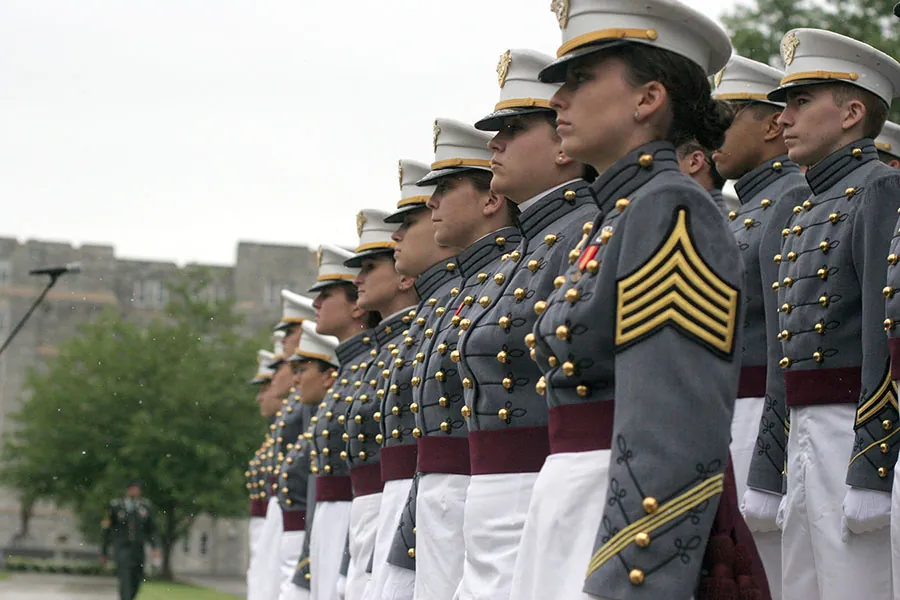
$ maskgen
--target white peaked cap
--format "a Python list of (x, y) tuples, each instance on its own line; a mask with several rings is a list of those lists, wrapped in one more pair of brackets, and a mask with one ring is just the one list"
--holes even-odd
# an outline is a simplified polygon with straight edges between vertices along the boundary
[(715, 77), (715, 88), (712, 94), (713, 98), (722, 101), (736, 101), (759, 102), (783, 107), (783, 103), (774, 102), (768, 99), (768, 93), (779, 85), (781, 80), (784, 76), (784, 72), (770, 66), (735, 54), (725, 67)]
[(303, 323), (302, 327), (303, 331), (295, 355), (291, 360), (295, 361), (307, 359), (316, 359), (327, 363), (337, 368), (339, 364), (335, 351), (339, 343), (336, 337), (327, 335), (323, 335), (316, 332), (316, 324), (312, 321), (308, 321)]
[(887, 120), (880, 135), (875, 140), (875, 144), (878, 150), (891, 155), (896, 158), (900, 158), (900, 125)]
[(405, 214), (423, 208), (435, 190), (437, 186), (416, 186), (417, 182), (429, 172), (428, 166), (418, 161), (401, 159), (398, 164), (398, 175), (400, 187), (401, 197), (397, 204), (397, 210), (384, 219), (386, 223), (402, 223)]
[(511, 49), (502, 54), (497, 66), (498, 82), (500, 86), (500, 98), (492, 113), (475, 123), (476, 128), (483, 131), (498, 131), (502, 128), (505, 119), (514, 116), (539, 112), (555, 112), (550, 107), (550, 100), (561, 85), (554, 83), (544, 83), (539, 80), (539, 73), (554, 60), (552, 57), (532, 50), (522, 49)]
[(318, 269), (316, 283), (307, 291), (315, 292), (341, 282), (353, 283), (358, 273), (357, 269), (346, 267), (344, 262), (353, 256), (352, 252), (339, 247), (328, 244), (324, 244), (319, 247), (317, 255), (317, 265)]
[(434, 161), (430, 167), (431, 171), (417, 182), (419, 186), (432, 185), (439, 179), (445, 176), (471, 169), (490, 171), (492, 152), (487, 145), (492, 138), (491, 134), (479, 131), (472, 126), (455, 120), (439, 118), (434, 121), (433, 132), (433, 142), (435, 153)]
[(286, 329), (292, 325), (302, 323), (308, 319), (313, 319), (315, 316), (315, 310), (313, 307), (313, 300), (285, 289), (281, 291), (283, 309), (282, 314), (282, 318), (275, 328), (276, 331)]
[(359, 236), (359, 243), (353, 255), (344, 262), (345, 266), (358, 268), (363, 258), (379, 254), (393, 254), (396, 244), (391, 238), (400, 225), (396, 223), (388, 223), (384, 221), (390, 215), (386, 212), (378, 209), (364, 209), (357, 214), (357, 232)]
[(541, 72), (541, 81), (560, 82), (565, 80), (567, 65), (571, 60), (623, 43), (637, 43), (673, 52), (694, 62), (710, 77), (724, 67), (732, 53), (732, 46), (728, 34), (714, 21), (704, 14), (677, 0), (551, 0), (551, 11), (555, 13), (562, 32), (562, 43), (557, 52), (558, 59)]
[(769, 99), (776, 101), (785, 101), (788, 90), (805, 86), (832, 82), (843, 82), (871, 92), (889, 104), (900, 89), (900, 63), (881, 51), (855, 39), (825, 30), (801, 28), (789, 31), (782, 39), (781, 53), (785, 66), (785, 75), (778, 88), (770, 92)]
[(266, 350), (258, 350), (257, 355), (257, 360), (258, 364), (257, 368), (257, 372), (255, 376), (250, 382), (252, 384), (260, 384), (271, 380), (274, 375), (275, 370), (271, 365), (273, 364), (275, 355), (271, 352)]

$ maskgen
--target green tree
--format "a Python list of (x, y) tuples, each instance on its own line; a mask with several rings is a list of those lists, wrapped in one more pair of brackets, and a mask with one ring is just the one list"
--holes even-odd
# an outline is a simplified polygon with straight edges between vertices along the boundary
[[(731, 33), (736, 52), (742, 56), (783, 68), (780, 52), (780, 43), (784, 34), (791, 29), (802, 27), (821, 28), (845, 35), (864, 42), (895, 58), (900, 56), (900, 22), (893, 15), (892, 9), (897, 0), (830, 0), (826, 2), (814, 0), (754, 0), (739, 5), (732, 11), (723, 15), (722, 20)], [(892, 121), (900, 117), (900, 105), (895, 101), (891, 114)]]
[(198, 513), (232, 517), (245, 511), (243, 471), (265, 428), (245, 384), (258, 343), (236, 333), (241, 321), (231, 301), (207, 301), (202, 299), (208, 272), (194, 269), (169, 289), (171, 301), (165, 316), (142, 328), (111, 311), (80, 329), (80, 335), (60, 343), (60, 351), (44, 374), (30, 373), (27, 387), (30, 397), (15, 418), (17, 426), (5, 442), (2, 476), (28, 500), (46, 499), (75, 510), (87, 539), (96, 540), (107, 501), (122, 494), (127, 480), (137, 476), (143, 481), (144, 493), (157, 507), (163, 558), (162, 577), (171, 578), (170, 549), (187, 532)]

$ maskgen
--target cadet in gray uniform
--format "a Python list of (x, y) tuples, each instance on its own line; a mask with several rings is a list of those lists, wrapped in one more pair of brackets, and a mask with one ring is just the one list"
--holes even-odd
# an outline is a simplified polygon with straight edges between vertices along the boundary
[(393, 235), (398, 225), (383, 222), (388, 213), (373, 209), (360, 211), (358, 218), (359, 244), (355, 254), (344, 262), (346, 266), (361, 269), (355, 282), (359, 291), (358, 306), (383, 315), (382, 321), (374, 328), (375, 342), (365, 372), (352, 394), (347, 413), (347, 457), (353, 489), (349, 534), (350, 559), (346, 587), (346, 597), (350, 600), (361, 600), (371, 577), (366, 570), (374, 551), (384, 484), (382, 480), (380, 463), (382, 406), (390, 365), (404, 340), (405, 333), (415, 318), (415, 306), (418, 302), (413, 278), (400, 275), (395, 268)]
[[(477, 597), (506, 598), (534, 481), (549, 452), (546, 403), (533, 387), (541, 375), (523, 341), (555, 286), (556, 277), (569, 265), (570, 252), (580, 239), (585, 223), (590, 223), (597, 211), (584, 176), (585, 167), (562, 152), (549, 99), (558, 86), (537, 82), (537, 72), (553, 59), (528, 50), (504, 55), (498, 73), (502, 97), (494, 112), (475, 124), (479, 129), (497, 132), (491, 141), (492, 190), (517, 203), (522, 240), (508, 255), (482, 293), (486, 301), (473, 304), (458, 325), (463, 332), (458, 347), (466, 408), (463, 413), (468, 423), (471, 478), (466, 500), (464, 533), (466, 557), (458, 593), (461, 598)], [(535, 100), (529, 108), (521, 108), (528, 98)]]
[[(253, 458), (248, 462), (248, 468), (245, 472), (246, 486), (249, 494), (250, 504), (250, 516), (248, 525), (249, 557), (246, 580), (248, 591), (255, 580), (254, 564), (258, 541), (261, 534), (265, 518), (266, 504), (259, 498), (259, 468), (262, 463), (263, 446), (261, 446), (255, 453)], [(261, 398), (271, 383), (274, 371), (271, 367), (274, 357), (274, 353), (264, 350), (258, 350), (257, 359), (258, 364), (256, 374), (249, 384), (258, 386), (257, 395), (257, 403), (261, 403)]]
[[(716, 165), (712, 159), (713, 149), (704, 148), (693, 138), (680, 143), (676, 142), (676, 155), (678, 159), (680, 170), (691, 177), (709, 193), (723, 217), (729, 213), (722, 190), (726, 180), (718, 171)], [(727, 128), (731, 117), (727, 108), (723, 104), (721, 108), (724, 117), (727, 113), (729, 117), (720, 119), (721, 126)]]
[[(406, 501), (389, 559), (394, 566), (415, 570), (415, 596), (421, 598), (451, 598), (462, 575), (464, 555), (463, 535), (463, 513), (469, 470), (467, 427), (461, 413), (463, 402), (461, 381), (457, 373), (459, 324), (471, 306), (484, 297), (478, 291), (494, 273), (487, 269), (488, 264), (497, 264), (501, 255), (514, 249), (519, 241), (518, 231), (511, 227), (516, 207), (490, 190), (491, 174), (482, 161), (489, 161), (488, 136), (470, 127), (438, 118), (439, 142), (442, 147), (448, 138), (453, 139), (454, 156), (466, 166), (445, 170), (444, 176), (432, 181), (438, 186), (428, 203), (435, 224), (432, 239), (442, 246), (466, 248), (456, 260), (456, 277), (430, 298), (420, 306), (419, 318), (430, 314), (422, 323), (424, 336), (414, 350), (409, 411), (413, 437), (417, 439), (419, 480)], [(401, 584), (388, 580), (385, 591), (395, 594), (393, 598), (411, 598), (413, 589), (401, 588), (405, 595), (396, 594)], [(415, 545), (416, 538), (422, 541), (421, 548)]]
[(353, 254), (336, 246), (324, 245), (320, 247), (317, 283), (309, 291), (318, 293), (314, 301), (316, 312), (316, 332), (325, 335), (334, 335), (340, 342), (335, 351), (340, 367), (334, 384), (318, 407), (316, 415), (311, 419), (312, 427), (307, 436), (311, 443), (310, 458), (311, 471), (315, 476), (315, 505), (308, 554), (301, 553), (294, 582), (302, 584), (303, 580), (310, 580), (311, 600), (331, 600), (337, 598), (337, 582), (349, 524), (352, 495), (345, 440), (346, 412), (353, 394), (368, 364), (370, 350), (374, 348), (374, 335), (369, 329), (369, 313), (357, 307), (357, 290), (353, 282), (357, 270), (344, 267), (343, 262)]
[[(734, 240), (706, 191), (679, 171), (673, 140), (694, 137), (708, 149), (721, 146), (721, 113), (711, 101), (707, 77), (723, 68), (732, 50), (727, 34), (712, 20), (684, 5), (666, 0), (573, 3), (557, 13), (564, 38), (559, 60), (541, 71), (542, 80), (566, 82), (553, 99), (565, 152), (596, 167), (601, 174), (591, 187), (601, 213), (576, 250), (575, 259), (546, 304), (528, 340), (544, 376), (535, 385), (549, 406), (550, 455), (536, 485), (513, 581), (513, 598), (568, 599), (580, 598), (661, 599), (768, 597), (760, 565), (759, 582), (734, 555), (752, 556), (753, 542), (739, 539), (734, 520), (716, 514), (724, 491), (730, 511), (738, 508), (733, 483), (727, 488), (729, 430), (739, 375), (742, 264)], [(715, 551), (703, 557), (708, 545)]]
[(890, 121), (887, 121), (878, 137), (875, 140), (875, 144), (878, 151), (879, 159), (890, 167), (900, 168), (900, 125)]
[[(783, 139), (783, 126), (777, 122), (784, 105), (767, 100), (767, 92), (779, 85), (784, 73), (769, 66), (735, 55), (717, 76), (713, 98), (730, 103), (735, 113), (721, 148), (712, 155), (721, 176), (734, 180), (740, 207), (727, 215), (745, 266), (743, 296), (745, 310), (740, 380), (732, 425), (730, 451), (734, 468), (738, 498), (744, 498), (743, 508), (765, 567), (773, 599), (781, 599), (781, 536), (775, 523), (775, 513), (781, 500), (786, 426), (782, 373), (779, 364), (776, 295), (770, 287), (777, 277), (777, 265), (770, 259), (780, 248), (781, 230), (795, 207), (809, 196), (809, 189), (799, 167), (789, 159)], [(763, 232), (769, 230), (777, 249), (761, 256)], [(777, 356), (767, 372), (767, 329), (771, 334), (771, 356)], [(771, 375), (772, 389), (767, 393), (767, 374)], [(745, 498), (750, 473), (750, 492)]]
[(887, 254), (900, 200), (896, 171), (879, 162), (873, 139), (882, 128), (890, 100), (900, 88), (900, 65), (888, 56), (856, 40), (822, 30), (800, 29), (786, 33), (781, 47), (787, 73), (780, 87), (768, 95), (771, 100), (788, 102), (780, 118), (791, 160), (810, 167), (805, 175), (813, 194), (797, 207), (782, 231), (782, 249), (774, 259), (779, 265), (777, 300), (780, 312), (781, 361), (790, 420), (783, 530), (783, 593), (785, 598), (892, 598), (889, 542), (890, 494), (898, 448), (892, 433), (898, 419), (896, 393), (891, 385), (887, 341), (882, 331)]
[(425, 332), (432, 328), (435, 308), (445, 304), (453, 288), (459, 284), (459, 273), (455, 256), (459, 248), (436, 242), (434, 216), (427, 205), (435, 186), (419, 187), (415, 183), (430, 171), (425, 164), (407, 160), (399, 162), (401, 195), (396, 211), (385, 219), (388, 223), (401, 223), (393, 237), (396, 244), (394, 253), (396, 272), (415, 279), (415, 292), (420, 301), (415, 310), (415, 318), (404, 331), (401, 344), (395, 349), (381, 374), (378, 393), (382, 395), (380, 431), (381, 437), (381, 476), (384, 486), (373, 560), (372, 576), (365, 598), (374, 600), (412, 598), (415, 583), (414, 572), (388, 565), (388, 556), (403, 510), (407, 505), (417, 460), (415, 415), (411, 410), (413, 391), (413, 369), (425, 340)]
[(120, 600), (132, 600), (136, 597), (144, 576), (145, 544), (152, 544), (154, 558), (159, 558), (159, 538), (155, 523), (155, 509), (150, 501), (141, 496), (141, 484), (134, 480), (127, 485), (125, 497), (113, 500), (109, 503), (102, 526), (102, 540), (101, 559), (105, 566), (108, 557), (109, 545), (113, 545), (113, 556), (116, 566), (116, 575), (118, 579)]

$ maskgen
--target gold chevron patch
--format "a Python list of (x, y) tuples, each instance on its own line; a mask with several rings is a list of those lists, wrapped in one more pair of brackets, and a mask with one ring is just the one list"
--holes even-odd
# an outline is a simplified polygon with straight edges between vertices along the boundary
[(690, 337), (723, 354), (730, 355), (733, 351), (739, 292), (713, 272), (696, 250), (687, 227), (687, 210), (679, 209), (673, 230), (661, 248), (638, 271), (618, 281), (618, 293), (616, 331), (616, 345), (622, 346), (646, 337), (670, 323)]
[(878, 415), (885, 407), (889, 405), (898, 410), (898, 400), (897, 383), (892, 381), (890, 367), (888, 366), (883, 379), (873, 395), (862, 404), (857, 411), (856, 426), (862, 425)]
[(649, 535), (652, 540), (652, 532), (673, 520), (685, 514), (709, 499), (722, 493), (724, 489), (724, 474), (720, 474), (702, 482), (674, 499), (659, 507), (656, 511), (624, 528), (599, 549), (592, 557), (586, 577), (588, 577), (612, 557), (621, 552), (629, 545), (635, 542), (637, 534), (641, 533)]

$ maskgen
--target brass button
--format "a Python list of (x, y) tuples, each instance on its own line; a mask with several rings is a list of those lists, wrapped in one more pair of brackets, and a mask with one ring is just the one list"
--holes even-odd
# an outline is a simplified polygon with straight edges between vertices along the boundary
[(448, 407), (449, 403), (447, 398), (443, 396), (439, 398), (438, 402), (440, 406), (444, 408)]
[(410, 411), (416, 415), (419, 411), (419, 406), (417, 403), (413, 402), (410, 406)]
[(549, 234), (544, 237), (544, 243), (548, 246), (552, 246), (556, 243), (557, 239), (558, 239), (556, 235), (552, 234)]
[(791, 234), (792, 233), (796, 236), (800, 236), (803, 230), (803, 227), (799, 225), (795, 225), (791, 230)]
[[(788, 228), (784, 228), (782, 231), (782, 236), (783, 238), (787, 238), (790, 234), (791, 230)], [(795, 207), (795, 213), (799, 214), (799, 212), (802, 212), (802, 207)]]
[(503, 316), (505, 317), (501, 317), (498, 321), (498, 325), (503, 329), (507, 329), (510, 327), (511, 323), (511, 319), (509, 317)]
[(437, 381), (439, 382), (443, 382), (447, 379), (443, 371), (437, 371), (434, 376)]
[(772, 169), (777, 171), (781, 170), (783, 166), (781, 162), (779, 161), (774, 161), (772, 165)]
[(445, 307), (439, 307), (435, 309), (435, 314), (437, 317), (441, 317), (445, 314), (446, 310)]
[(604, 245), (607, 244), (613, 235), (613, 230), (610, 228), (604, 228), (601, 232), (599, 242)]
[(546, 309), (547, 305), (546, 301), (536, 301), (533, 308), (535, 313), (540, 316)]
[(537, 271), (540, 267), (540, 261), (533, 259), (527, 263), (527, 268), (533, 273)]
[(820, 322), (815, 324), (814, 329), (817, 333), (822, 334), (826, 333), (825, 332), (825, 328), (824, 323)]
[(422, 434), (421, 429), (420, 429), (417, 427), (413, 429), (412, 434), (415, 438), (417, 438), (421, 437)]
[(889, 445), (886, 443), (881, 443), (879, 447), (881, 453), (886, 455), (889, 451)]
[(502, 380), (502, 384), (505, 389), (508, 390), (512, 389), (513, 385), (513, 381), (512, 379), (507, 377)]
[(446, 433), (450, 432), (451, 428), (451, 426), (449, 422), (445, 421), (441, 423), (440, 428), (442, 432)]
[(538, 381), (535, 386), (536, 392), (540, 395), (544, 395), (546, 391), (546, 380), (542, 375)]
[(482, 296), (478, 301), (480, 305), (484, 308), (486, 308), (489, 306), (491, 299), (487, 296)]
[(639, 163), (642, 168), (650, 168), (653, 164), (654, 159), (652, 155), (648, 154), (642, 154), (639, 158)]
[(728, 217), (730, 221), (734, 221), (736, 219), (737, 215), (736, 211), (732, 210), (728, 213)]
[(483, 283), (487, 278), (489, 274), (482, 272), (477, 275), (477, 279), (479, 283)]
[(573, 376), (575, 373), (575, 364), (569, 361), (565, 361), (562, 366), (562, 369), (565, 375), (569, 377)]
[(856, 193), (856, 189), (853, 187), (849, 187), (845, 189), (845, 194), (848, 199), (853, 197)]
[(819, 304), (823, 307), (828, 307), (830, 303), (829, 299), (827, 296), (823, 295), (824, 296), (820, 296), (818, 300)]
[(792, 309), (791, 305), (788, 303), (784, 303), (781, 307), (781, 312), (786, 313), (790, 313)]
[(593, 229), (593, 223), (592, 221), (588, 221), (583, 224), (583, 226), (582, 230), (584, 235), (590, 234)]
[(839, 222), (840, 217), (839, 213), (831, 213), (829, 216), (829, 221), (833, 224), (835, 224)]
[(564, 193), (564, 199), (570, 202), (574, 201), (575, 200), (577, 195), (575, 191), (571, 190), (566, 190)]
[(893, 253), (889, 255), (887, 259), (890, 265), (896, 265), (900, 259), (897, 254)]
[(397, 384), (391, 384), (390, 389), (389, 387), (389, 392), (393, 394), (397, 394), (399, 389)]
[(564, 341), (568, 341), (570, 336), (568, 326), (562, 325), (556, 328), (556, 336), (559, 340)]
[(373, 415), (373, 419), (376, 423), (380, 423), (382, 415), (382, 413), (380, 412), (375, 412)]
[(457, 266), (456, 264), (452, 262), (448, 262), (446, 265), (446, 270), (449, 272), (453, 272), (456, 270)]
[(462, 318), (457, 315), (454, 315), (451, 319), (451, 325), (455, 327), (459, 326), (460, 321), (461, 322)]
[(329, 430), (326, 429), (321, 432), (321, 436), (326, 439), (330, 438), (330, 434)]
[(761, 200), (760, 204), (763, 209), (767, 208), (772, 205), (771, 204), (771, 200), (767, 198)]
[(822, 363), (824, 361), (824, 357), (822, 353), (818, 351), (817, 351), (813, 353), (813, 357), (814, 361), (818, 363)]
[(813, 207), (813, 203), (809, 200), (807, 200), (803, 202), (802, 206), (804, 210), (808, 211), (812, 209)]
[(375, 440), (378, 445), (379, 443), (379, 445), (383, 443), (383, 435), (379, 433), (375, 436)]
[(407, 552), (409, 558), (415, 558), (415, 548), (409, 548)]
[(460, 328), (464, 331), (468, 330), (468, 329), (471, 325), (471, 320), (469, 319), (462, 319), (459, 324)]
[(819, 250), (826, 254), (827, 254), (830, 248), (830, 244), (826, 241), (822, 241), (819, 245)]
[(417, 377), (413, 377), (410, 382), (413, 387), (417, 387), (419, 386), (421, 382), (421, 378)]
[(791, 364), (791, 359), (788, 357), (783, 357), (779, 362), (779, 366), (783, 369), (784, 369), (788, 368)]
[(792, 334), (789, 330), (785, 329), (779, 333), (778, 338), (779, 340), (783, 340), (785, 341), (789, 340)]
[(471, 409), (467, 406), (463, 406), (461, 410), (461, 413), (463, 417), (467, 419), (470, 417), (471, 413)]
[(502, 364), (509, 364), (508, 352), (504, 351), (500, 351), (496, 356), (497, 360)]
[(450, 353), (450, 358), (453, 363), (459, 363), (461, 360), (461, 356), (459, 350), (455, 350)]
[(883, 326), (885, 331), (889, 331), (894, 329), (895, 323), (893, 319), (888, 318), (884, 320)]
[(863, 152), (861, 148), (856, 147), (851, 150), (851, 156), (854, 158), (861, 158)]
[(616, 201), (615, 208), (620, 212), (624, 211), (630, 204), (630, 200), (626, 198), (621, 198)]
[(882, 427), (884, 431), (890, 431), (893, 427), (893, 423), (890, 419), (886, 419), (882, 421)]
[(391, 410), (392, 415), (397, 416), (401, 415), (400, 414), (400, 408), (396, 405), (392, 407)]
[(523, 300), (526, 296), (526, 290), (522, 288), (516, 288), (518, 289), (514, 290), (513, 294), (516, 300), (519, 301)]
[(786, 277), (783, 281), (783, 285), (785, 285), (787, 287), (791, 287), (791, 286), (793, 283), (793, 279), (790, 277)]
[(423, 362), (425, 357), (424, 353), (423, 353), (420, 352), (415, 355), (415, 360), (419, 362), (419, 363)]
[(642, 502), (642, 506), (644, 510), (647, 514), (653, 514), (659, 509), (658, 502), (655, 498), (651, 497), (645, 497)]
[[(799, 206), (796, 206), (792, 209), (794, 214), (795, 215), (799, 215), (803, 210), (802, 206), (797, 205)], [(782, 230), (782, 235), (787, 238), (787, 234), (784, 232), (788, 230)]]
[(586, 270), (592, 274), (596, 274), (599, 270), (599, 262), (595, 260), (590, 260), (586, 266)]
[(474, 302), (474, 297), (470, 296), (466, 296), (463, 300), (463, 305), (467, 306), (471, 306)]
[(426, 322), (426, 321), (424, 317), (420, 317), (416, 319), (416, 324), (420, 327), (424, 326)]
[(748, 229), (752, 228), (754, 224), (754, 220), (752, 218), (748, 218), (744, 220), (744, 226), (747, 230)]
[(576, 392), (579, 397), (586, 397), (590, 394), (590, 390), (588, 386), (586, 385), (580, 385), (576, 387)]
[(883, 467), (879, 467), (877, 470), (878, 476), (881, 478), (886, 478), (888, 474), (888, 470), (887, 469)]
[(349, 434), (345, 433), (343, 433), (341, 437), (342, 437), (342, 441), (347, 442), (349, 442), (350, 439)]
[(428, 328), (424, 333), (425, 337), (429, 339), (433, 336), (434, 332), (433, 329)]
[(579, 300), (581, 295), (578, 289), (573, 288), (566, 291), (565, 296), (566, 301), (573, 304)]
[(363, 442), (367, 439), (366, 438), (365, 434), (361, 433), (357, 435), (357, 438), (359, 442)]
[[(517, 250), (509, 254), (509, 258), (514, 262), (517, 262), (521, 257), (521, 253)], [(502, 276), (501, 278), (501, 283), (502, 281)], [(496, 278), (495, 276), (495, 280), (496, 282)]]
[(325, 465), (324, 467), (324, 471), (325, 473), (329, 473), (333, 470), (332, 469), (330, 465)]
[(564, 285), (566, 280), (565, 276), (559, 276), (554, 279), (554, 287), (555, 289), (559, 289), (562, 285)]
[(467, 389), (471, 389), (473, 388), (473, 384), (470, 378), (466, 377), (462, 380), (463, 387)]
[(497, 246), (501, 246), (505, 245), (506, 241), (505, 237), (499, 236), (495, 238), (495, 243)]
[(340, 459), (346, 461), (348, 457), (348, 455), (346, 451), (341, 451), (340, 455)]
[(787, 254), (786, 258), (791, 262), (797, 261), (796, 260), (798, 256), (797, 253), (792, 251)]
[(555, 367), (557, 366), (559, 362), (556, 356), (550, 355), (547, 360), (550, 367)]
[(817, 276), (824, 281), (825, 279), (826, 281), (828, 276), (828, 272), (827, 268), (821, 268), (817, 270)]
[(358, 455), (358, 458), (363, 461), (365, 461), (367, 458), (367, 453), (364, 451), (360, 451)]
[(496, 285), (501, 285), (505, 280), (505, 276), (501, 273), (499, 273), (494, 276), (493, 280)]
[(507, 421), (509, 418), (509, 413), (508, 409), (504, 408), (498, 411), (498, 418), (502, 421)]
[(444, 343), (442, 343), (437, 347), (437, 351), (440, 355), (444, 355), (447, 351), (448, 349), (448, 345)]
[(883, 295), (887, 298), (892, 298), (894, 294), (894, 289), (890, 286), (886, 286), (883, 290)]
[(568, 262), (570, 265), (575, 263), (579, 258), (581, 253), (580, 252), (577, 248), (572, 250), (571, 250), (568, 255)]
[(775, 256), (774, 254), (773, 260), (775, 264), (780, 264), (782, 261), (782, 255), (780, 254), (776, 254)]
[(376, 391), (376, 395), (378, 399), (383, 399), (385, 395), (385, 391), (384, 389), (380, 389)]
[(527, 347), (531, 348), (535, 348), (536, 340), (536, 336), (532, 333), (528, 333), (524, 338), (525, 344), (526, 342)]
[(634, 536), (634, 541), (637, 546), (641, 548), (647, 548), (650, 544), (650, 536), (645, 532), (639, 532)]

